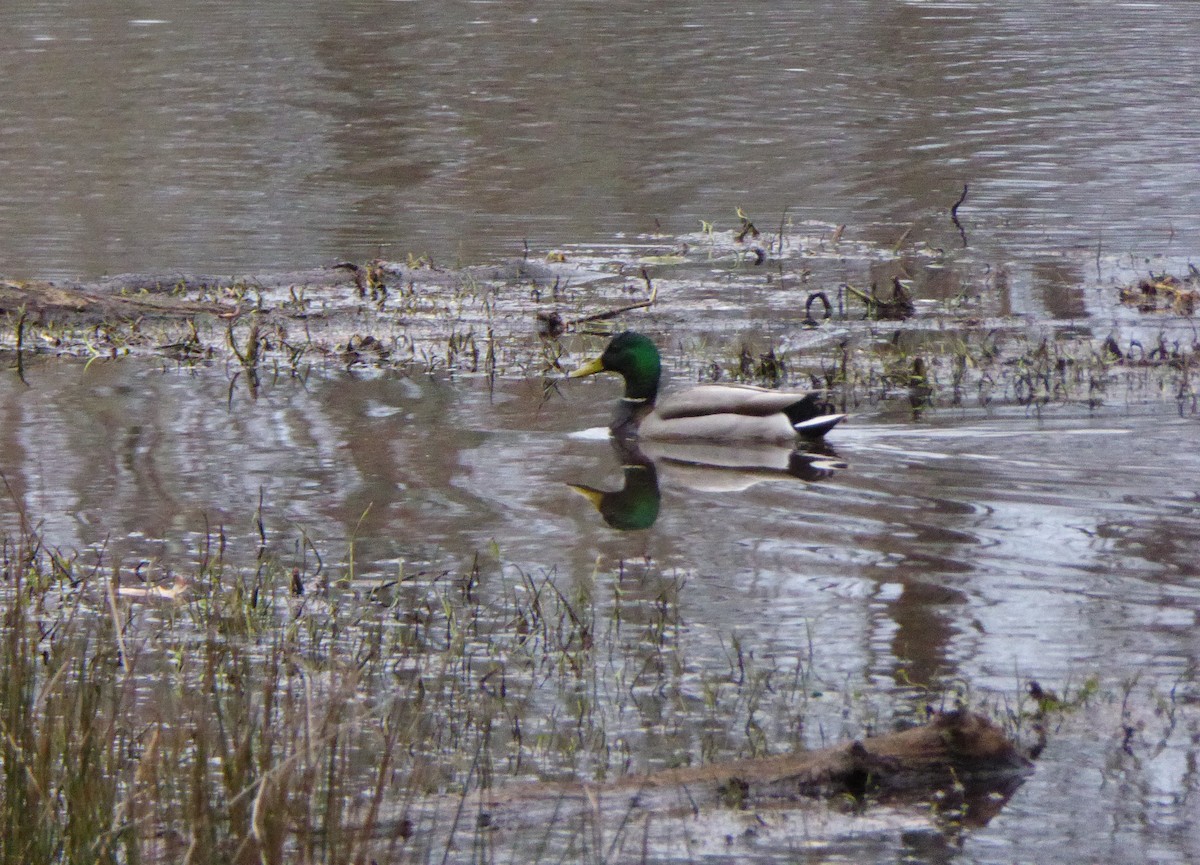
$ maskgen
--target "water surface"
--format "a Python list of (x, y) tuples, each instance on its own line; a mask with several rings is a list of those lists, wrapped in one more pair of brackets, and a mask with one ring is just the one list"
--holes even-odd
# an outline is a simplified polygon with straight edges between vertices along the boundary
[(1188, 0), (1148, 3), (905, 2), (691, 3), (653, 10), (636, 3), (528, 3), (296, 2), (176, 4), (14, 0), (0, 14), (0, 271), (18, 275), (85, 277), (132, 270), (251, 271), (325, 263), (334, 258), (430, 253), (437, 261), (475, 263), (518, 251), (525, 238), (538, 249), (650, 232), (694, 231), (700, 218), (729, 224), (738, 205), (768, 224), (787, 212), (895, 240), (901, 233), (950, 248), (961, 245), (946, 212), (968, 182), (971, 192), (960, 213), (971, 243), (986, 259), (1053, 255), (1075, 246), (1144, 254), (1194, 254), (1199, 239), (1200, 53), (1194, 40), (1200, 9)]
[[(284, 562), (303, 560), (305, 537), (321, 547), (330, 572), (344, 573), (348, 540), (355, 538), (355, 578), (363, 585), (495, 552), (509, 571), (548, 577), (569, 592), (627, 563), (632, 577), (648, 567), (684, 584), (679, 607), (690, 657), (727, 670), (730, 637), (737, 635), (756, 659), (783, 668), (810, 661), (826, 696), (813, 702), (812, 745), (837, 734), (843, 698), (914, 704), (949, 687), (1016, 697), (1029, 677), (1063, 689), (1096, 676), (1108, 694), (1131, 682), (1164, 698), (1175, 689), (1179, 728), (1153, 743), (1165, 722), (1143, 694), (1128, 721), (1145, 731), (1127, 756), (1122, 750), (1118, 708), (1097, 708), (1096, 733), (1070, 726), (1052, 740), (1034, 775), (991, 826), (967, 837), (971, 861), (1052, 860), (1087, 850), (1089, 861), (1126, 862), (1134, 850), (1157, 861), (1186, 861), (1200, 850), (1188, 802), (1196, 793), (1194, 730), (1200, 589), (1194, 556), (1200, 545), (1200, 460), (1195, 452), (1196, 420), (1166, 408), (1087, 410), (1049, 406), (1038, 417), (1019, 409), (945, 411), (932, 422), (891, 423), (885, 415), (854, 417), (829, 437), (835, 456), (848, 466), (820, 480), (775, 479), (722, 493), (661, 468), (658, 520), (642, 531), (615, 531), (569, 483), (618, 490), (625, 481), (616, 455), (605, 438), (579, 432), (605, 424), (613, 382), (572, 382), (545, 399), (542, 381), (330, 373), (264, 383), (254, 401), (218, 368), (180, 369), (136, 363), (55, 363), (33, 364), (26, 387), (11, 375), (0, 383), (4, 435), (0, 469), (14, 495), (3, 507), (4, 527), (15, 528), (18, 504), (52, 544), (121, 562), (127, 581), (188, 571), (214, 527), (223, 527), (233, 549), (256, 537), (260, 495), (269, 544)], [(861, 861), (892, 861), (896, 851), (878, 839), (846, 848)]]

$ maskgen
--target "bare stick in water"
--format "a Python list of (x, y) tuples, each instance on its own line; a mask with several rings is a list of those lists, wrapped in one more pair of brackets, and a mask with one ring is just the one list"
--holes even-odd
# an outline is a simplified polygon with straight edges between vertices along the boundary
[(969, 184), (964, 183), (961, 194), (958, 199), (951, 207), (950, 212), (952, 219), (960, 234), (964, 249), (968, 244), (966, 233), (964, 228), (960, 222), (957, 215), (959, 207), (964, 203), (967, 197), (969, 189)]

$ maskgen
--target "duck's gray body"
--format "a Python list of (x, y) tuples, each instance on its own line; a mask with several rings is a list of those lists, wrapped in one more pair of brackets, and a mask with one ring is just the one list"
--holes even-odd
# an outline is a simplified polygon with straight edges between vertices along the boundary
[(798, 434), (812, 438), (823, 436), (846, 416), (839, 414), (823, 414), (819, 392), (773, 390), (745, 385), (700, 385), (659, 399), (660, 359), (652, 342), (642, 335), (627, 332), (614, 337), (603, 355), (571, 373), (574, 378), (605, 371), (617, 372), (625, 378), (626, 391), (619, 403), (611, 428), (615, 436), (668, 441), (700, 440), (716, 442), (764, 442), (781, 443), (794, 440)]

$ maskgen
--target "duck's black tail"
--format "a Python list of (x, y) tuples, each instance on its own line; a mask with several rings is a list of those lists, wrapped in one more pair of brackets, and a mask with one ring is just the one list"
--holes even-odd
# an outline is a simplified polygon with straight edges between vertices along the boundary
[(812, 392), (783, 410), (795, 430), (802, 435), (810, 437), (819, 437), (824, 435), (846, 417), (844, 414), (829, 413), (830, 407), (819, 392)]

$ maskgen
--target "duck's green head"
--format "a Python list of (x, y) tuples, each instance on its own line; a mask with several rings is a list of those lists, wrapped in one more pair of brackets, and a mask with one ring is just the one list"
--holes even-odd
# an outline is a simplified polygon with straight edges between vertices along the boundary
[(661, 372), (661, 361), (659, 353), (653, 342), (642, 334), (628, 331), (615, 336), (610, 342), (601, 356), (587, 363), (569, 374), (571, 378), (587, 376), (604, 371), (618, 373), (625, 379), (625, 399), (653, 400), (657, 394)]

